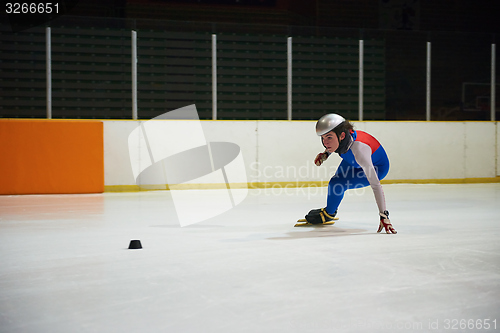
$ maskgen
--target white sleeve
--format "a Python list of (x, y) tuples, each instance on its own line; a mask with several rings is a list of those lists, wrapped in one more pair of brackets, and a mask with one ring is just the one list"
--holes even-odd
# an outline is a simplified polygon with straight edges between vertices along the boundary
[(386, 210), (386, 206), (384, 193), (371, 159), (372, 152), (370, 147), (366, 144), (361, 142), (355, 141), (351, 148), (357, 163), (361, 166), (366, 175), (374, 194), (376, 202), (380, 212), (382, 213)]

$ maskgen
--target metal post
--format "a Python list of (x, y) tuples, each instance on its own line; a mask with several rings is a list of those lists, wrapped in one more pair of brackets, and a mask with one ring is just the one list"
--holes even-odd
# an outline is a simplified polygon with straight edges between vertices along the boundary
[(47, 119), (52, 119), (52, 94), (51, 73), (51, 28), (46, 26), (46, 113)]
[(431, 120), (431, 42), (427, 42), (426, 71), (426, 120), (429, 121)]
[(131, 35), (132, 43), (132, 60), (131, 58), (132, 66), (132, 117), (135, 121), (136, 120), (138, 119), (138, 115), (137, 94), (137, 61), (138, 63), (137, 56), (137, 32), (133, 29)]
[(364, 71), (364, 64), (363, 66), (364, 60), (363, 58), (364, 54), (364, 42), (363, 40), (359, 40), (359, 81), (358, 100), (359, 98), (358, 106), (359, 108), (358, 113), (358, 117), (359, 121), (363, 121), (363, 93), (364, 95), (363, 89), (364, 79), (363, 75)]
[(287, 40), (287, 118), (290, 122), (292, 119), (292, 37), (288, 37)]
[(496, 86), (495, 88), (496, 82), (496, 77), (495, 73), (496, 69), (496, 44), (492, 44), (491, 49), (491, 92), (490, 103), (491, 121), (496, 121), (496, 94)]
[(217, 120), (217, 44), (217, 38), (216, 34), (212, 34), (212, 118), (213, 120)]

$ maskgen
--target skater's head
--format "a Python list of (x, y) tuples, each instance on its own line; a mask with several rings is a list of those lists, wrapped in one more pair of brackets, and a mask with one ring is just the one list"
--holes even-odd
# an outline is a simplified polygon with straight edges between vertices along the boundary
[(318, 136), (321, 136), (322, 142), (326, 149), (331, 153), (335, 152), (341, 154), (345, 153), (350, 147), (352, 140), (350, 133), (353, 129), (353, 125), (348, 120), (337, 114), (332, 114), (323, 115), (318, 121), (316, 125), (316, 132)]

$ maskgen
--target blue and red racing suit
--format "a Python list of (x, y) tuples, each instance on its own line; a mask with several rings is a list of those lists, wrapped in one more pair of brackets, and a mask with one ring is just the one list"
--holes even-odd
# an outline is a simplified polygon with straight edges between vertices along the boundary
[(339, 155), (343, 159), (335, 174), (329, 182), (328, 189), (327, 205), (326, 210), (329, 214), (333, 214), (338, 208), (346, 190), (361, 188), (370, 185), (374, 193), (379, 212), (383, 213), (386, 209), (384, 193), (380, 182), (387, 174), (389, 170), (389, 159), (382, 145), (372, 136), (365, 132), (357, 130), (350, 133), (353, 139), (351, 146), (346, 153)]

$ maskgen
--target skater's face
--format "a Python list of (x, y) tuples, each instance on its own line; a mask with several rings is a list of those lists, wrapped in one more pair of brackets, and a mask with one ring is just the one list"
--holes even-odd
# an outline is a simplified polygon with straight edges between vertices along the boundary
[[(339, 146), (339, 141), (336, 134), (333, 132), (329, 132), (321, 136), (322, 140), (323, 143), (329, 153), (334, 153), (337, 149)], [(343, 131), (340, 136), (340, 141), (341, 141), (345, 138), (345, 134)]]

